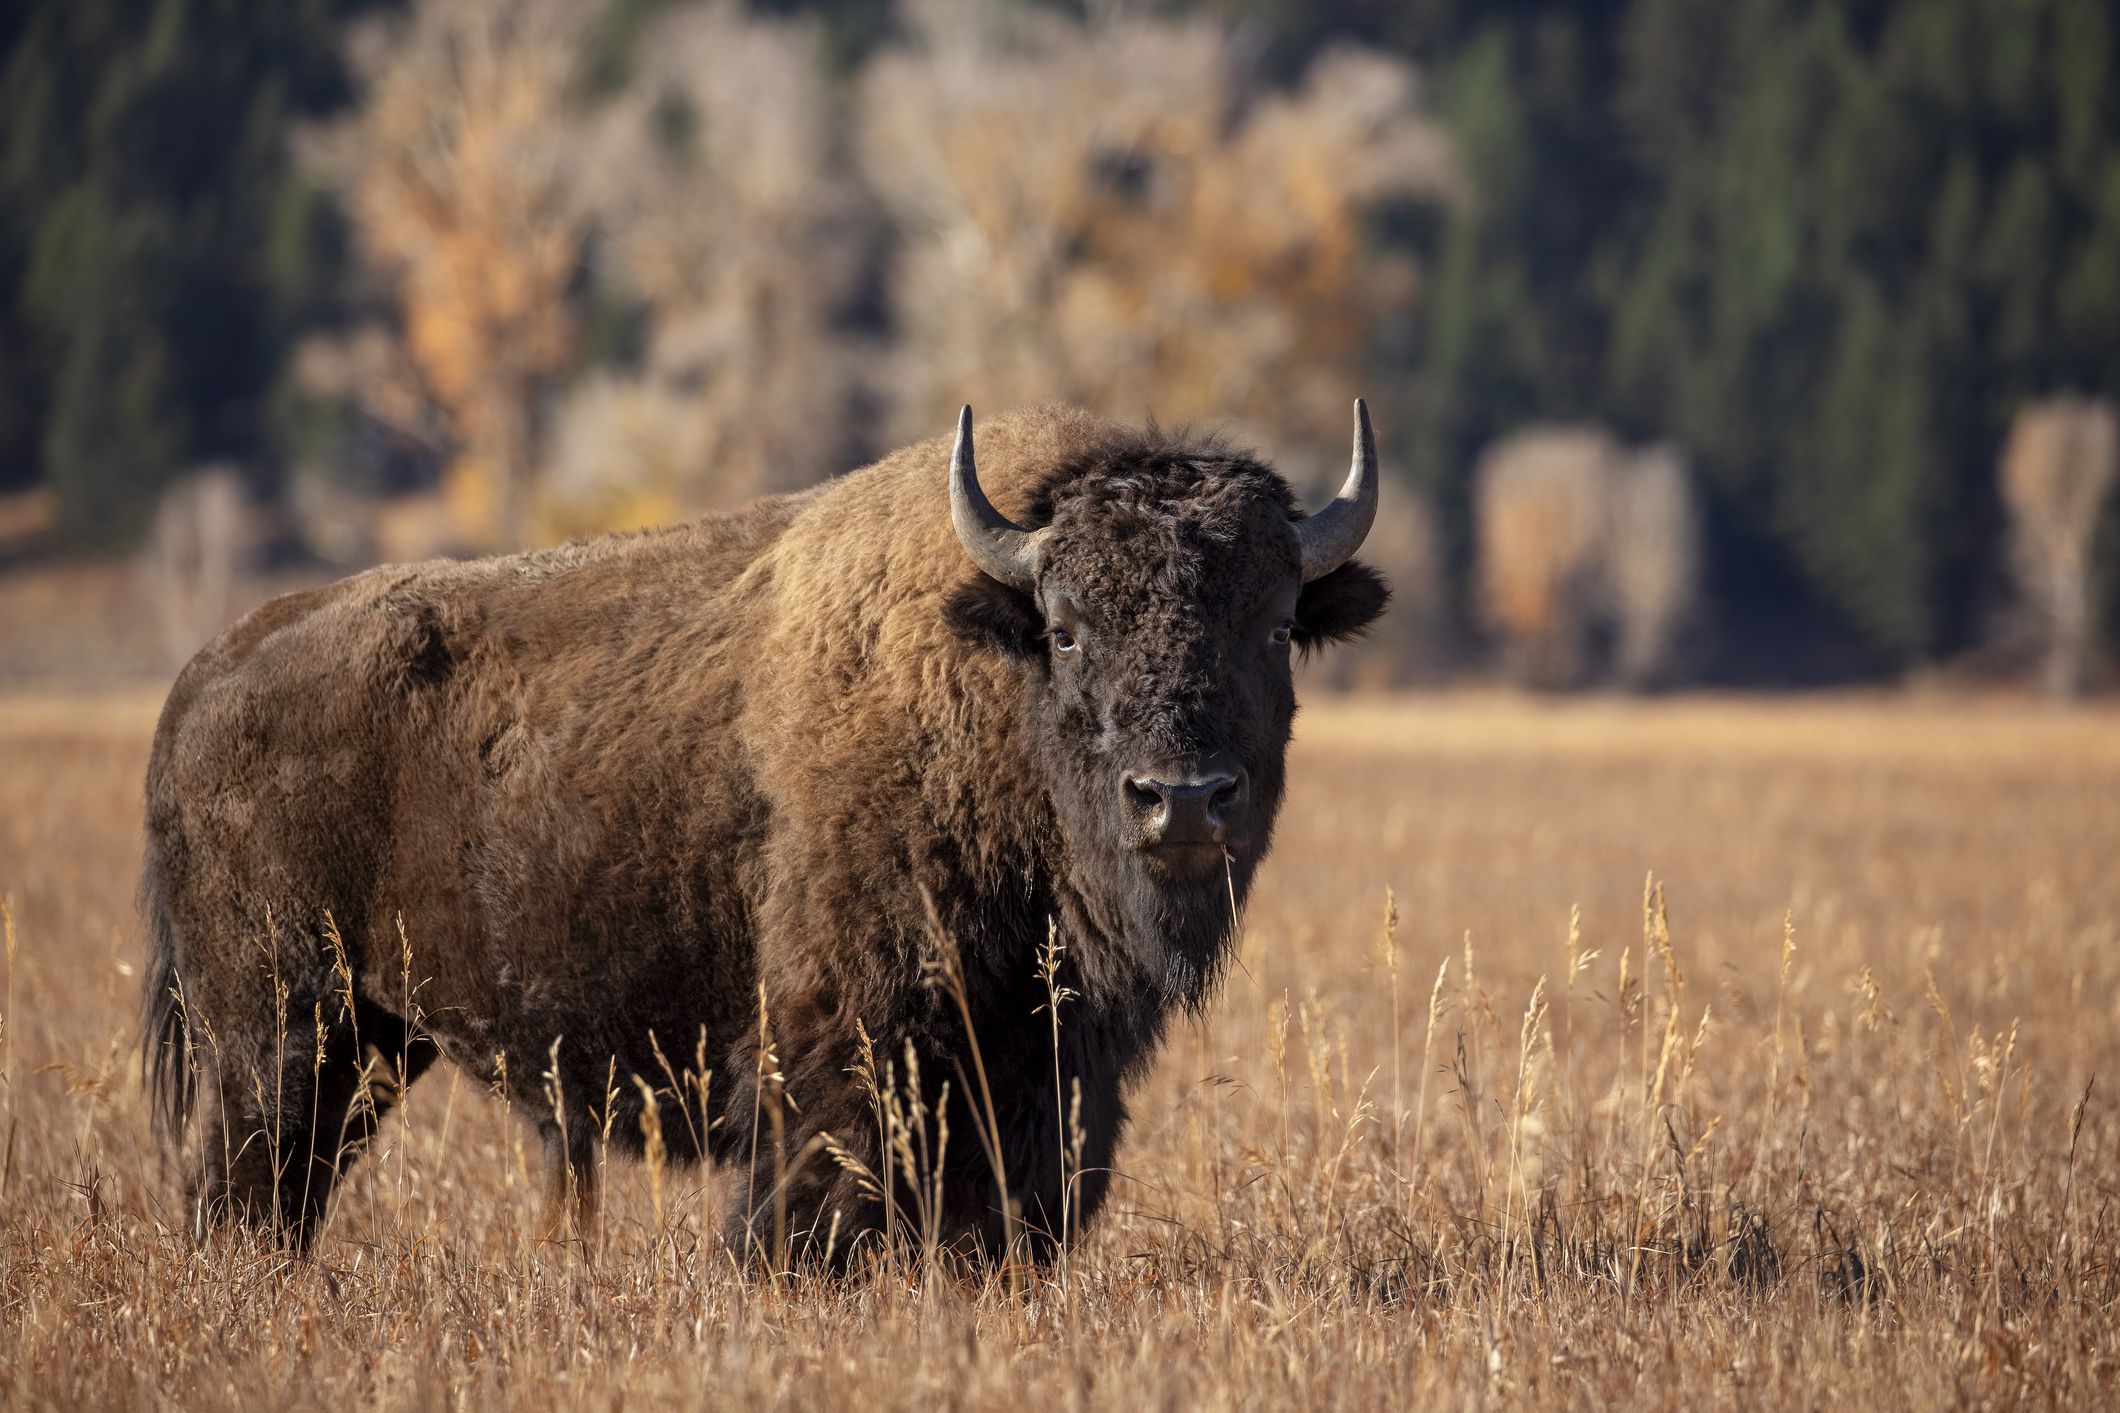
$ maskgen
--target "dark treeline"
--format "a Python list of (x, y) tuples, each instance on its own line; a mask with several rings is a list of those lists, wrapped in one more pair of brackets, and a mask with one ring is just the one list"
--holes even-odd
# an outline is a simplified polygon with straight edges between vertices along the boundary
[(228, 457), (261, 470), (276, 463), (290, 429), (275, 403), (296, 332), (333, 316), (344, 268), (340, 223), (320, 189), (296, 176), (287, 143), (291, 125), (348, 101), (339, 26), (352, 5), (315, 0), (260, 5), (244, 0), (44, 0), (7, 9), (0, 86), (0, 383), (0, 484), (50, 483), (66, 539), (86, 549), (123, 547), (141, 534), (158, 490), (187, 463)]
[[(1459, 200), (1407, 197), (1373, 211), (1365, 239), (1406, 252), (1420, 272), (1418, 298), (1365, 333), (1363, 380), (1396, 409), (1399, 463), (1428, 498), (1449, 583), (1469, 577), (1474, 466), (1495, 440), (1532, 423), (1601, 422), (1629, 441), (1674, 443), (1696, 478), (1705, 526), (1705, 619), (1718, 646), (1694, 659), (1696, 676), (1824, 676), (1891, 671), (1960, 655), (1992, 638), (2007, 591), (2008, 535), (1995, 470), (2013, 417), (2028, 401), (2066, 391), (2120, 397), (2120, 23), (2104, 0), (1405, 0), (1208, 0), (1143, 9), (1226, 21), (1262, 84), (1291, 85), (1333, 47), (1355, 42), (1412, 60), (1464, 179)], [(342, 321), (361, 290), (344, 202), (294, 158), (289, 134), (353, 101), (344, 32), (367, 6), (348, 0), (31, 0), (0, 22), (0, 488), (48, 485), (62, 542), (81, 551), (123, 550), (140, 536), (159, 490), (188, 465), (231, 460), (266, 497), (332, 426), (294, 388), (291, 353), (304, 333)], [(888, 0), (757, 4), (754, 9), (813, 18), (837, 83), (904, 29)], [(584, 88), (619, 86), (657, 0), (611, 4), (582, 55)], [(2108, 503), (2095, 539), (2092, 597), (2108, 644), (2120, 619), (2120, 514)], [(890, 300), (855, 292), (847, 307), (890, 357)]]

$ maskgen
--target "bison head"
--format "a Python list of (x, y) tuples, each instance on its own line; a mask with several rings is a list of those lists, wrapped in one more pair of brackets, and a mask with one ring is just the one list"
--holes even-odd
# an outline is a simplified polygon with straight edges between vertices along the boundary
[(1282, 793), (1285, 752), (1295, 709), (1292, 655), (1361, 632), (1382, 610), (1389, 594), (1377, 573), (1352, 560), (1374, 517), (1380, 478), (1366, 408), (1356, 402), (1353, 466), (1338, 497), (1314, 515), (1300, 516), (1286, 483), (1268, 467), (1215, 441), (1169, 439), (1154, 431), (1113, 434), (1048, 476), (1032, 497), (1030, 529), (1003, 517), (979, 488), (969, 408), (961, 413), (950, 475), (951, 514), (960, 543), (984, 576), (953, 598), (949, 613), (960, 631), (1018, 660), (1025, 680), (1022, 729), (1049, 792), (1063, 849), (1052, 888), (1074, 926), (1122, 947), (1171, 999), (1196, 1004), (1223, 960), (1235, 913), (1267, 845)]

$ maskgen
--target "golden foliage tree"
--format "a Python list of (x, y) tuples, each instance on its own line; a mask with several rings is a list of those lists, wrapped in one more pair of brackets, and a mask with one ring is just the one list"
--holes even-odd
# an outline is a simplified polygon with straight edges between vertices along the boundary
[(1474, 475), (1480, 597), (1486, 617), (1504, 644), (1512, 673), (1535, 686), (1572, 686), (1596, 667), (1590, 649), (1593, 632), (1610, 631), (1609, 675), (1623, 687), (1647, 687), (1667, 672), (1697, 591), (1700, 531), (1693, 493), (1683, 461), (1672, 448), (1658, 446), (1630, 454), (1605, 431), (1594, 427), (1533, 427), (1503, 439), (1486, 453)]
[(2111, 401), (2063, 394), (2028, 406), (2016, 415), (1998, 468), (2001, 493), (2011, 521), (2015, 567), (2025, 602), (2037, 619), (2046, 645), (2044, 684), (2053, 695), (2073, 695), (2082, 689), (2091, 632), (2088, 585), (2090, 546), (2101, 510), (2120, 470), (2120, 430)]
[(1602, 540), (1606, 469), (1615, 451), (1608, 435), (1590, 428), (1537, 428), (1514, 434), (1487, 451), (1475, 472), (1475, 517), (1482, 607), (1511, 657), (1512, 674), (1537, 685), (1555, 686), (1570, 684), (1582, 673), (1588, 618), (1583, 609), (1594, 578)]
[(1322, 55), (1294, 92), (1271, 92), (1247, 81), (1229, 28), (1203, 19), (1099, 18), (1084, 23), (1040, 7), (987, 7), (970, 0), (930, 0), (911, 9), (912, 42), (877, 57), (863, 78), (858, 136), (868, 175), (904, 235), (892, 287), (905, 351), (894, 367), (900, 432), (913, 436), (946, 426), (948, 408), (967, 399), (997, 406), (1061, 397), (1118, 413), (1146, 406), (1167, 419), (1239, 419), (1249, 433), (1336, 447), (1364, 355), (1377, 331), (1409, 310), (1417, 289), (1414, 265), (1365, 239), (1365, 225), (1385, 202), (1444, 195), (1455, 183), (1444, 135), (1422, 112), (1414, 72), (1400, 60), (1349, 48)]
[(475, 483), (492, 487), (485, 538), (503, 545), (521, 544), (529, 534), (537, 453), (538, 401), (573, 352), (575, 329), (565, 295), (578, 267), (587, 220), (570, 87), (589, 7), (558, 0), (417, 0), (403, 24), (355, 49), (367, 90), (357, 114), (318, 143), (322, 166), (343, 186), (363, 248), (393, 282), (408, 347), (433, 397), (446, 409)]
[(1701, 527), (1686, 463), (1672, 447), (1659, 445), (1621, 456), (1612, 464), (1604, 569), (1605, 595), (1615, 632), (1611, 672), (1621, 686), (1637, 689), (1653, 684), (1672, 667), (1681, 633), (1699, 592)]
[(195, 469), (176, 481), (161, 497), (140, 556), (144, 595), (162, 631), (164, 662), (171, 671), (178, 669), (230, 620), (246, 559), (261, 535), (240, 475), (231, 464), (215, 464)]
[(866, 248), (860, 199), (838, 147), (843, 114), (823, 66), (816, 24), (752, 17), (727, 0), (668, 14), (638, 43), (635, 76), (591, 124), (583, 186), (617, 278), (649, 308), (650, 327), (641, 368), (592, 379), (569, 395), (560, 414), (553, 469), (554, 513), (574, 527), (698, 511), (811, 482), (843, 468), (851, 443), (846, 424), (859, 369), (858, 343), (837, 325), (863, 269)]

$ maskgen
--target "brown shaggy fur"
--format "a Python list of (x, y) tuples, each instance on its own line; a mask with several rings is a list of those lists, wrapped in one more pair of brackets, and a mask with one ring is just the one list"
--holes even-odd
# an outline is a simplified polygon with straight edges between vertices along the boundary
[[(1038, 1232), (1057, 1228), (1060, 1173), (1051, 1046), (1035, 959), (1051, 925), (1066, 948), (1060, 1062), (1069, 1093), (1079, 1082), (1084, 1152), (1073, 1212), (1095, 1213), (1124, 1119), (1124, 1093), (1176, 1009), (1198, 1004), (1219, 971), (1240, 899), (1269, 838), (1294, 699), (1276, 617), (1293, 614), (1298, 648), (1358, 632), (1384, 605), (1382, 582), (1356, 564), (1299, 589), (1288, 487), (1249, 455), (1048, 407), (980, 427), (980, 479), (1004, 513), (1057, 531), (1036, 596), (1009, 591), (973, 570), (949, 523), (946, 440), (923, 443), (830, 484), (696, 523), (485, 561), (388, 567), (265, 605), (197, 656), (169, 694), (149, 767), (144, 908), (151, 928), (146, 1053), (172, 1134), (191, 1126), (192, 1199), (202, 1224), (232, 1215), (305, 1241), (397, 1086), (363, 1085), (364, 1072), (413, 1080), (439, 1055), (509, 1092), (543, 1132), (555, 1180), (583, 1183), (594, 1136), (638, 1144), (645, 1079), (673, 1153), (757, 1166), (730, 1231), (848, 1247), (883, 1218), (820, 1135), (882, 1172), (870, 1102), (852, 1077), (859, 1022), (884, 1060), (916, 1053), (930, 1098), (952, 1086), (943, 1237), (991, 1252), (1002, 1230), (996, 1183), (964, 1096), (976, 1081), (958, 1009), (924, 970), (938, 949), (929, 906), (958, 953), (1015, 1209)], [(1251, 803), (1211, 878), (1166, 875), (1129, 844), (1118, 781), (1128, 768), (1215, 754), (1244, 763)], [(759, 1089), (760, 998), (788, 1104)], [(709, 1130), (673, 1077), (705, 1064)], [(1064, 611), (1084, 640), (1063, 662), (1044, 635)]]

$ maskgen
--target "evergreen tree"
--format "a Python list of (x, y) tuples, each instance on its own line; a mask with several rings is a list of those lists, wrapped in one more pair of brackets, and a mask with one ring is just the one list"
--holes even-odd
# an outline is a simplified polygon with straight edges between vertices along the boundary
[[(1965, 644), (1977, 629), (1978, 595), (1999, 551), (1993, 468), (2009, 413), (2029, 397), (2060, 387), (2113, 391), (2120, 380), (2120, 124), (2115, 124), (2116, 26), (2098, 0), (1964, 0), (1846, 5), (1803, 0), (1633, 0), (1620, 16), (1589, 16), (1577, 6), (1474, 7), (1439, 55), (1444, 111), (1481, 199), (1443, 224), (1421, 374), (1432, 412), (1425, 463), (1447, 493), (1483, 442), (1523, 418), (1592, 415), (1684, 444), (1709, 484), (1718, 560), (1773, 583), (1780, 572), (1884, 654), (1908, 662)], [(1761, 592), (1726, 570), (1719, 588), (1727, 600)]]
[(295, 329), (327, 308), (336, 279), (337, 233), (330, 206), (291, 175), (285, 143), (291, 123), (344, 97), (338, 58), (340, 0), (34, 0), (14, 21), (0, 78), (0, 275), (9, 281), (7, 344), (27, 354), (0, 362), (0, 446), (14, 467), (33, 449), (69, 542), (86, 547), (119, 547), (138, 535), (159, 487), (186, 462), (226, 457), (260, 470), (268, 464), (271, 394)]

